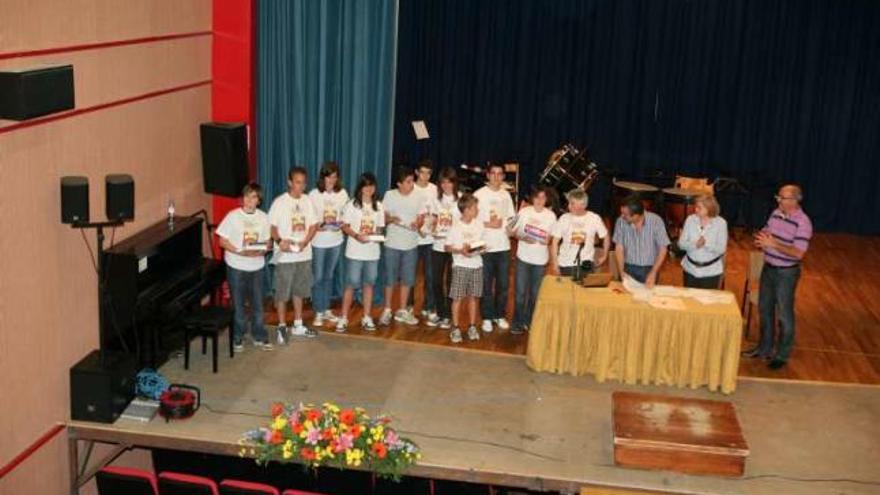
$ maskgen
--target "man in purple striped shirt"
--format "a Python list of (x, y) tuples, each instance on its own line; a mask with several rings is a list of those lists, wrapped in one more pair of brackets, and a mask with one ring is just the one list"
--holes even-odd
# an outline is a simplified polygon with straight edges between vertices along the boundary
[[(755, 348), (743, 354), (747, 357), (759, 357), (771, 360), (768, 365), (772, 369), (778, 369), (784, 366), (789, 358), (794, 345), (795, 328), (794, 299), (796, 287), (801, 273), (800, 263), (807, 251), (813, 231), (810, 219), (801, 208), (802, 192), (799, 186), (790, 184), (781, 187), (776, 197), (779, 206), (770, 216), (764, 229), (755, 236), (755, 245), (764, 251), (764, 265), (761, 276), (759, 294), (760, 334), (760, 342)], [(777, 349), (774, 354), (776, 318), (778, 314), (780, 333)]]

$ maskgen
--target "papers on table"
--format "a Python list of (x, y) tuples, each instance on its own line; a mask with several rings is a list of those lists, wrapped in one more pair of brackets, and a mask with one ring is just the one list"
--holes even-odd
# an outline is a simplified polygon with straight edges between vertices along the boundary
[(704, 305), (715, 304), (728, 304), (734, 301), (734, 297), (732, 293), (724, 291), (667, 286), (662, 285), (649, 289), (643, 284), (628, 276), (623, 276), (623, 288), (632, 295), (634, 301), (645, 302), (654, 307), (662, 309), (685, 310), (684, 298), (690, 298)]
[(661, 296), (653, 295), (648, 302), (650, 306), (661, 309), (678, 310), (685, 310), (686, 308), (683, 298)]

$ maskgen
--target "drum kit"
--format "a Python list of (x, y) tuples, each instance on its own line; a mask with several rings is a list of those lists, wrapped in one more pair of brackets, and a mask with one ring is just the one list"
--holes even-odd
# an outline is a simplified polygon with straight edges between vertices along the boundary
[(586, 150), (581, 151), (571, 144), (567, 144), (553, 152), (548, 159), (546, 167), (538, 179), (541, 184), (553, 187), (563, 194), (578, 188), (587, 191), (600, 175), (597, 165), (589, 161)]

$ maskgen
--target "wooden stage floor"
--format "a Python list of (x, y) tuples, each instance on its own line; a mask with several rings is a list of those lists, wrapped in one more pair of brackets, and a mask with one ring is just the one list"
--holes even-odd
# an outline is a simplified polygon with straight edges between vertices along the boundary
[[(611, 382), (599, 384), (592, 379), (531, 372), (520, 355), (476, 352), (380, 339), (325, 334), (315, 339), (299, 339), (270, 353), (249, 349), (232, 359), (222, 355), (219, 374), (211, 373), (210, 356), (195, 353), (190, 371), (183, 370), (181, 357), (170, 360), (160, 371), (172, 382), (197, 384), (202, 389), (202, 409), (190, 420), (167, 423), (158, 418), (148, 423), (121, 420), (112, 425), (72, 422), (70, 428), (71, 437), (127, 444), (236, 455), (238, 435), (267, 421), (270, 403), (280, 400), (320, 403), (329, 400), (366, 407), (370, 413), (389, 413), (402, 433), (414, 439), (423, 448), (423, 459), (412, 475), (479, 482), (544, 490), (578, 491), (585, 484), (697, 494), (719, 493), (764, 494), (864, 494), (880, 492), (880, 389), (874, 386), (797, 383), (780, 380), (742, 379), (736, 393), (726, 398), (703, 390), (627, 386)], [(743, 479), (730, 479), (618, 468), (612, 462), (611, 392), (615, 390), (644, 391), (733, 401), (751, 452)]]
[[(763, 361), (742, 359), (739, 376), (778, 378), (798, 380), (880, 384), (880, 282), (877, 275), (880, 271), (880, 238), (842, 234), (817, 234), (811, 244), (796, 297), (797, 335), (796, 347), (788, 366), (778, 371), (769, 370)], [(739, 232), (730, 239), (725, 286), (740, 299), (747, 270), (748, 253), (752, 246), (750, 236)], [(446, 332), (425, 326), (411, 327), (400, 324), (394, 324), (369, 335), (382, 338), (447, 346), (451, 346)], [(465, 342), (457, 347), (522, 355), (526, 352), (527, 336), (516, 336), (504, 331), (486, 335), (477, 343)], [(661, 274), (661, 283), (675, 285), (683, 284), (679, 260), (668, 259)], [(757, 316), (752, 321), (748, 342), (743, 341), (743, 349), (751, 348), (757, 339)], [(278, 321), (275, 312), (267, 308), (266, 321), (273, 324)], [(513, 316), (513, 282), (511, 277), (511, 295), (508, 305), (508, 315)], [(416, 294), (416, 308), (420, 310), (423, 297), (420, 287)], [(359, 323), (361, 308), (355, 307), (351, 320)], [(349, 334), (362, 334), (357, 323), (350, 325)], [(311, 312), (307, 310), (306, 324), (311, 321)], [(329, 323), (323, 330), (333, 332)], [(374, 318), (380, 312), (374, 309)]]

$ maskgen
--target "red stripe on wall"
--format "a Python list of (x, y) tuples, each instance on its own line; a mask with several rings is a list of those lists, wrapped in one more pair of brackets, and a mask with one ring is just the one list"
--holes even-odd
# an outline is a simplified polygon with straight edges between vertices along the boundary
[(165, 89), (151, 92), (127, 98), (92, 106), (73, 110), (66, 112), (26, 121), (19, 122), (5, 127), (0, 127), (0, 134), (57, 121), (110, 108), (127, 104), (189, 89), (210, 84), (213, 81), (209, 79), (197, 82)]
[(201, 31), (195, 32), (166, 35), (103, 42), (42, 49), (13, 52), (0, 53), (0, 60), (5, 59), (25, 57), (30, 57), (61, 53), (114, 47), (157, 42), (180, 39), (212, 35), (213, 31)]
[(0, 469), (0, 479), (1, 479), (28, 458), (41, 447), (47, 443), (59, 433), (65, 429), (65, 425), (61, 424), (58, 424), (45, 433), (39, 438)]

